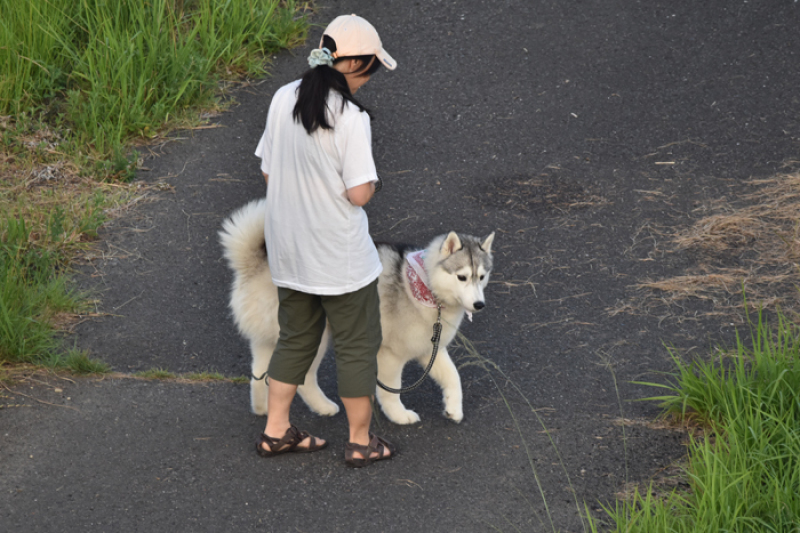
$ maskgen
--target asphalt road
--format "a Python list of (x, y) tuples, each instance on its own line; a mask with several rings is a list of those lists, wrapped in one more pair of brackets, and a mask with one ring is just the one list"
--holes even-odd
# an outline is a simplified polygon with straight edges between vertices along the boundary
[[(656, 404), (633, 401), (656, 392), (631, 381), (665, 381), (657, 372), (671, 369), (664, 343), (696, 356), (732, 339), (733, 327), (699, 302), (656, 312), (640, 300), (634, 284), (683, 272), (694, 264), (691, 256), (670, 252), (658, 236), (699, 218), (713, 199), (739, 195), (747, 178), (771, 176), (800, 154), (800, 4), (793, 0), (755, 1), (397, 1), (328, 0), (320, 5), (307, 46), (275, 56), (270, 78), (235, 92), (236, 106), (212, 121), (220, 127), (180, 133), (175, 141), (150, 149), (140, 179), (167, 189), (105, 228), (99, 256), (81, 268), (80, 285), (96, 290), (104, 316), (81, 323), (70, 340), (124, 374), (158, 367), (175, 372), (215, 371), (231, 377), (249, 373), (249, 348), (236, 334), (225, 304), (231, 279), (215, 236), (224, 216), (265, 191), (254, 153), (273, 91), (300, 76), (325, 24), (340, 13), (357, 13), (372, 21), (399, 67), (376, 75), (357, 95), (373, 112), (374, 155), (386, 187), (368, 206), (372, 234), (379, 240), (423, 243), (452, 229), (482, 236), (495, 230), (495, 271), (484, 311), (462, 331), (499, 370), (478, 366), (464, 349), (455, 349), (465, 387), (465, 419), (459, 426), (442, 418), (439, 391), (429, 382), (404, 400), (424, 418), (421, 424), (402, 428), (382, 419), (379, 430), (403, 449), (398, 459), (355, 472), (342, 464), (345, 418), (319, 419), (297, 401), (296, 424), (333, 442), (328, 451), (263, 460), (252, 449), (265, 420), (249, 413), (247, 384), (146, 381), (123, 377), (72, 380), (50, 377), (3, 394), (0, 423), (0, 529), (8, 531), (327, 531), (585, 531), (584, 502), (595, 511), (627, 486), (660, 476), (684, 456), (683, 434), (647, 424), (660, 413)], [(331, 361), (321, 371), (323, 389), (335, 395)], [(612, 312), (628, 302), (633, 313)]]

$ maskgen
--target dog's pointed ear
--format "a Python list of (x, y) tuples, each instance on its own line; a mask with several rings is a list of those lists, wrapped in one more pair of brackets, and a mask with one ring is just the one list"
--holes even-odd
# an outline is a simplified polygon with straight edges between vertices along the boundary
[(451, 231), (447, 236), (444, 241), (440, 250), (442, 260), (443, 259), (449, 256), (462, 247), (460, 239), (455, 231)]
[(492, 232), (490, 235), (485, 238), (481, 245), (481, 247), (486, 253), (491, 254), (491, 247), (495, 236), (495, 232)]

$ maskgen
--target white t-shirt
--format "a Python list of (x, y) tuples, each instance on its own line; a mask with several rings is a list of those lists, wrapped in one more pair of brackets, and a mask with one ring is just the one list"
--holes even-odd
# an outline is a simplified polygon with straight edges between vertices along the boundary
[(348, 201), (346, 190), (378, 179), (372, 155), (369, 115), (347, 102), (342, 112), (342, 96), (332, 90), (328, 99), (328, 118), (333, 130), (318, 129), (311, 135), (292, 116), (300, 80), (281, 87), (273, 96), (268, 115), (266, 128), (255, 153), (262, 161), (261, 170), (269, 176), (265, 229), (269, 265), (275, 285), (313, 294), (326, 295), (339, 295), (359, 290), (376, 279), (382, 268), (376, 248), (370, 237), (366, 212)]

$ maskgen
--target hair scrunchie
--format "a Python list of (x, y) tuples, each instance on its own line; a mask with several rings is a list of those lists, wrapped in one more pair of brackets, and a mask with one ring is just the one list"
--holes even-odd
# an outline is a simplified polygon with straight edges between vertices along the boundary
[(312, 50), (308, 58), (308, 62), (311, 68), (315, 68), (321, 65), (333, 66), (333, 58), (329, 49), (327, 48), (321, 48)]

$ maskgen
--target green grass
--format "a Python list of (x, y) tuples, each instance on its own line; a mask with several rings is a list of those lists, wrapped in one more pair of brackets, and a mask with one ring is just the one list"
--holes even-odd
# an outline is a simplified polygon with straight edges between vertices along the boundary
[(138, 372), (134, 374), (135, 376), (146, 379), (165, 380), (170, 380), (179, 378), (177, 374), (167, 370), (160, 368), (154, 368), (144, 371)]
[(192, 381), (228, 381), (228, 378), (221, 374), (217, 372), (194, 372), (182, 375), (183, 378)]
[(57, 369), (67, 369), (80, 374), (109, 372), (109, 367), (103, 363), (90, 359), (86, 353), (76, 349), (63, 351), (53, 323), (57, 315), (82, 312), (84, 295), (72, 289), (64, 266), (69, 248), (67, 242), (74, 234), (94, 234), (104, 219), (90, 208), (87, 216), (75, 221), (61, 209), (56, 209), (45, 217), (42, 234), (34, 234), (24, 219), (18, 220), (7, 215), (0, 219), (0, 363), (32, 364)]
[(667, 389), (670, 393), (653, 399), (662, 402), (667, 412), (703, 425), (708, 429), (702, 435), (690, 438), (685, 474), (689, 490), (675, 491), (661, 498), (654, 497), (651, 490), (636, 493), (632, 501), (619, 503), (608, 511), (620, 532), (693, 532), (697, 531), (758, 532), (800, 532), (800, 369), (800, 328), (779, 314), (774, 328), (759, 314), (757, 322), (751, 325), (751, 342), (747, 346), (738, 338), (736, 351), (713, 361), (684, 362), (673, 353), (675, 367), (674, 382), (668, 385), (649, 384)]
[[(58, 272), (59, 265), (65, 261), (62, 253), (57, 247), (33, 246), (31, 231), (25, 221), (10, 217), (0, 218), (0, 360), (21, 363), (47, 364), (53, 351), (58, 345), (52, 333), (51, 319), (57, 314), (75, 311), (79, 305), (78, 295), (70, 290), (65, 276)], [(56, 233), (65, 222), (55, 213), (50, 219), (48, 229), (56, 242), (59, 237)]]
[(76, 349), (64, 349), (57, 333), (62, 317), (81, 312), (86, 297), (71, 286), (69, 264), (74, 256), (88, 247), (111, 212), (133, 201), (139, 189), (127, 184), (135, 176), (138, 154), (131, 149), (134, 143), (150, 140), (176, 127), (197, 123), (201, 110), (219, 108), (220, 81), (265, 73), (265, 55), (303, 41), (308, 23), (292, 1), (261, 0), (0, 0), (0, 364), (33, 364), (84, 372), (105, 372), (107, 368)]
[(46, 110), (51, 122), (63, 125), (73, 152), (88, 151), (102, 157), (110, 157), (132, 138), (149, 138), (197, 107), (213, 105), (218, 80), (243, 74), (258, 75), (265, 73), (263, 55), (300, 43), (305, 36), (306, 21), (297, 12), (293, 3), (273, 0), (56, 0), (0, 0), (0, 115), (28, 113), (35, 110)]
[(67, 352), (64, 361), (66, 368), (77, 374), (105, 374), (111, 372), (110, 366), (105, 363), (90, 358), (88, 352), (74, 348)]
[[(722, 351), (712, 360), (699, 359), (687, 362), (670, 350), (675, 369), (669, 376), (669, 384), (643, 383), (666, 390), (666, 394), (646, 399), (661, 402), (666, 414), (681, 419), (694, 428), (687, 447), (688, 454), (683, 473), (686, 488), (666, 493), (660, 487), (651, 485), (635, 491), (631, 499), (603, 507), (613, 525), (602, 530), (622, 533), (769, 532), (797, 533), (800, 529), (800, 364), (800, 327), (779, 313), (771, 326), (760, 312), (756, 321), (750, 323), (749, 339), (737, 338), (736, 350)], [(529, 459), (530, 472), (545, 507), (540, 530), (559, 531), (559, 526), (553, 521), (536, 466), (518, 420), (521, 413), (511, 407), (510, 399), (500, 385), (511, 386), (537, 418), (545, 433), (549, 434), (541, 418), (522, 393), (495, 364), (480, 355), (467, 339), (459, 334), (459, 342), (468, 354), (462, 366), (477, 366), (484, 370), (497, 389), (511, 416)], [(600, 522), (588, 507), (574, 499), (585, 531), (601, 531)], [(555, 443), (551, 441), (567, 482), (571, 483)], [(487, 524), (491, 528), (501, 532), (499, 525)]]
[(153, 368), (151, 369), (135, 373), (134, 376), (138, 378), (157, 380), (181, 380), (195, 382), (220, 382), (243, 383), (249, 383), (249, 377), (243, 376), (227, 377), (217, 372), (192, 372), (180, 374), (160, 368)]

